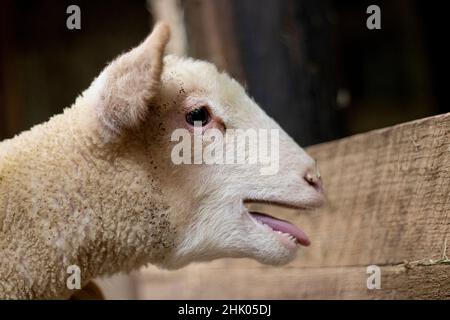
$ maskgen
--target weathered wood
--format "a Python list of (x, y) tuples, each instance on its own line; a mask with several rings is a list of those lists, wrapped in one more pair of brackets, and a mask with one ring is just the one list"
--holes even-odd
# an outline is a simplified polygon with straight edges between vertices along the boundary
[[(329, 52), (336, 52), (335, 43), (337, 26), (333, 18), (335, 14), (334, 7), (330, 1), (274, 0), (228, 0), (233, 10), (234, 24), (243, 70), (247, 80), (249, 94), (298, 142), (302, 144), (311, 144), (341, 137), (343, 133), (342, 122), (336, 107), (337, 81), (340, 78), (336, 72), (336, 55)], [(219, 19), (221, 25), (224, 19)]]
[(189, 55), (195, 58), (209, 61), (215, 64), (219, 70), (225, 70), (233, 77), (242, 83), (245, 83), (245, 78), (240, 59), (238, 42), (234, 28), (231, 2), (227, 1), (219, 1), (198, 0), (183, 2), (189, 47)]
[[(325, 298), (450, 298), (450, 264), (425, 265), (431, 260), (439, 260), (446, 255), (445, 241), (450, 242), (450, 113), (391, 127), (308, 148), (308, 152), (317, 159), (323, 176), (328, 202), (326, 206), (316, 212), (304, 212), (293, 220), (310, 235), (313, 244), (304, 250), (296, 260), (288, 266), (278, 268), (264, 267), (251, 260), (222, 260), (207, 264), (195, 265), (173, 273), (149, 269), (141, 274), (137, 283), (142, 297), (151, 298)], [(366, 269), (367, 265), (379, 265), (382, 269), (382, 290), (368, 290), (366, 286)]]
[(309, 265), (328, 266), (347, 266), (377, 264), (396, 264), (406, 260), (437, 259), (441, 257), (445, 239), (450, 237), (450, 113), (367, 133), (341, 140), (312, 147), (307, 150), (318, 160), (323, 175), (329, 204), (315, 216), (309, 215), (302, 215), (298, 222), (308, 231), (314, 242), (307, 252), (301, 263)]
[(441, 265), (406, 268), (404, 265), (396, 266), (381, 267), (381, 289), (368, 289), (366, 267), (299, 268), (290, 267), (278, 268), (267, 268), (263, 267), (249, 268), (243, 268), (224, 266), (223, 262), (206, 265), (193, 265), (175, 272), (158, 270), (153, 267), (146, 270), (136, 279), (138, 296), (142, 299), (450, 299), (450, 279), (448, 275), (449, 267)]
[(186, 27), (184, 23), (184, 19), (180, 0), (147, 0), (147, 6), (149, 7), (152, 14), (151, 24), (153, 25), (154, 21), (163, 21), (169, 25), (171, 30), (171, 37), (166, 49), (166, 53), (174, 54), (180, 56), (185, 56), (187, 53), (187, 42)]

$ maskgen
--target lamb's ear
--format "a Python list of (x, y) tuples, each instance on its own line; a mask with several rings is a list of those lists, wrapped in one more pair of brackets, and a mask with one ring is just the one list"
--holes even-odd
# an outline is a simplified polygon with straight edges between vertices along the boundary
[(125, 130), (138, 127), (148, 114), (149, 103), (153, 97), (158, 94), (163, 66), (164, 51), (170, 37), (170, 29), (165, 23), (158, 23), (154, 28), (151, 34), (139, 46), (124, 54), (111, 63), (104, 71), (102, 88), (100, 94), (100, 100), (97, 106), (100, 123), (113, 134), (119, 134)]

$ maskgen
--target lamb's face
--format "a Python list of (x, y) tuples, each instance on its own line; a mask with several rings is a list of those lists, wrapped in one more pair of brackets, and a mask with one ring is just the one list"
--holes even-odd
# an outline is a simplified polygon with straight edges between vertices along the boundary
[[(161, 91), (155, 100), (156, 115), (148, 118), (149, 135), (158, 138), (166, 165), (166, 191), (172, 210), (171, 221), (177, 230), (176, 246), (163, 265), (169, 268), (176, 268), (192, 261), (207, 260), (222, 257), (250, 257), (269, 264), (282, 264), (292, 260), (300, 245), (309, 245), (309, 239), (301, 230), (286, 221), (248, 211), (249, 203), (260, 202), (303, 210), (319, 206), (323, 201), (320, 179), (314, 160), (309, 156), (249, 97), (238, 83), (223, 73), (219, 73), (212, 64), (167, 55), (164, 61), (164, 66), (161, 82)], [(259, 155), (262, 148), (260, 143), (265, 137), (267, 141), (265, 149), (272, 158), (272, 163), (262, 163)], [(246, 161), (238, 162), (237, 157), (233, 160), (224, 156), (229, 152), (246, 150)], [(195, 144), (196, 136), (203, 135), (202, 148)], [(257, 150), (254, 163), (248, 160), (250, 152)], [(211, 155), (218, 155), (213, 160), (205, 158), (209, 150)], [(221, 147), (215, 150), (224, 150), (223, 154), (211, 152), (214, 147)], [(244, 129), (248, 140), (240, 140)], [(155, 135), (155, 128), (166, 134)], [(211, 133), (215, 135), (214, 139), (207, 139)]]
[(149, 158), (141, 157), (135, 164), (150, 170), (145, 176), (158, 181), (158, 195), (163, 197), (168, 209), (166, 216), (169, 221), (173, 246), (169, 249), (160, 263), (166, 268), (176, 268), (193, 261), (206, 260), (222, 257), (250, 257), (269, 264), (281, 264), (292, 260), (299, 246), (309, 244), (309, 240), (303, 231), (289, 223), (263, 214), (249, 211), (249, 204), (260, 202), (303, 210), (319, 206), (323, 200), (320, 178), (314, 161), (270, 118), (247, 95), (240, 85), (208, 63), (168, 56), (163, 59), (163, 52), (169, 38), (169, 28), (160, 23), (141, 45), (120, 57), (108, 66), (85, 94), (87, 101), (96, 105), (98, 124), (107, 140), (123, 141), (119, 138), (132, 132), (145, 138), (133, 136), (144, 143), (141, 148)]

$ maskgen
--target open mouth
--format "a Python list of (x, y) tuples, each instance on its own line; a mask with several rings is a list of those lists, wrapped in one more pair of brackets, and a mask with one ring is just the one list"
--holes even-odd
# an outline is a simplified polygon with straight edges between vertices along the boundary
[(278, 209), (303, 210), (307, 209), (287, 204), (264, 201), (244, 201), (245, 205), (249, 208), (248, 212), (255, 222), (266, 227), (276, 235), (284, 243), (288, 245), (296, 245), (310, 246), (310, 241), (305, 232), (290, 222), (282, 219), (277, 218), (262, 211), (266, 211), (265, 208), (270, 207)]

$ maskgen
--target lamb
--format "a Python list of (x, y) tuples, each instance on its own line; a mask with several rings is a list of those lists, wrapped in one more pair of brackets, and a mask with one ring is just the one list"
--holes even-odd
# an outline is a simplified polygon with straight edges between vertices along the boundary
[[(74, 293), (66, 285), (68, 265), (79, 265), (83, 286), (95, 277), (134, 270), (149, 263), (168, 269), (180, 268), (194, 261), (206, 261), (223, 257), (249, 257), (266, 264), (280, 265), (293, 260), (300, 244), (307, 245), (309, 241), (303, 232), (289, 223), (266, 215), (249, 212), (247, 203), (261, 202), (302, 209), (318, 207), (323, 201), (321, 182), (315, 163), (245, 92), (241, 85), (210, 63), (163, 54), (170, 37), (169, 26), (159, 22), (148, 38), (137, 47), (119, 57), (108, 65), (71, 107), (48, 121), (0, 144), (0, 298), (21, 299), (66, 299)], [(175, 165), (171, 159), (171, 133), (179, 127), (193, 132), (192, 120), (201, 121), (201, 131), (211, 127), (224, 132), (229, 128), (252, 128), (275, 129), (279, 131), (279, 172), (274, 175), (260, 175), (260, 164), (194, 165)]]

